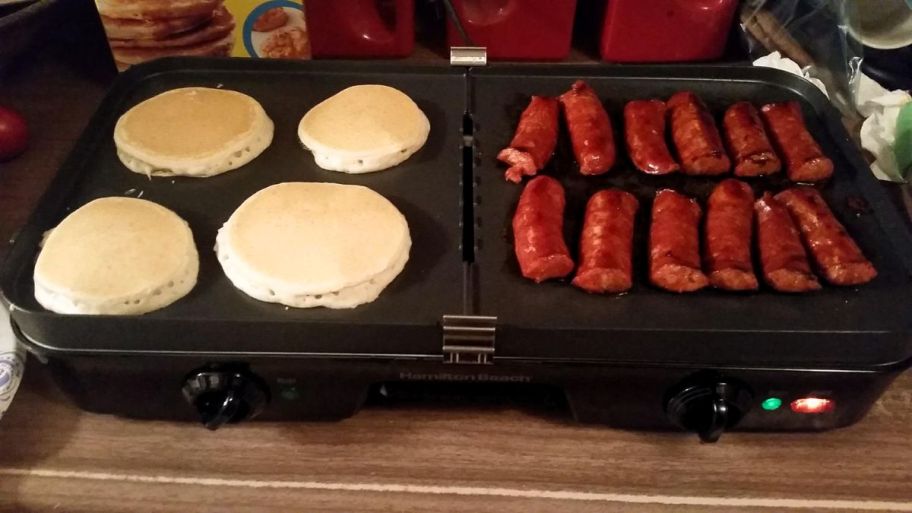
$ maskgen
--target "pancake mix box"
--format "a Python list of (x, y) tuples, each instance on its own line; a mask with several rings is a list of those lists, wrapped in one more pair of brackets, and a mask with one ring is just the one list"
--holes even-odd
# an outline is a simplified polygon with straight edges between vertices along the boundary
[(311, 57), (303, 0), (95, 0), (116, 65), (121, 71), (135, 64), (167, 56), (232, 56), (237, 57), (307, 59)]

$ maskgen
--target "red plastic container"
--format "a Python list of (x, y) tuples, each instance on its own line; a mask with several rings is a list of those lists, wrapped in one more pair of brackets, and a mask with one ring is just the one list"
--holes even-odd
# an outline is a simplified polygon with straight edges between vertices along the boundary
[(664, 62), (710, 60), (718, 58), (723, 54), (738, 0), (607, 0), (601, 40), (601, 55), (603, 60), (622, 62)]
[[(570, 49), (576, 0), (453, 0), (454, 7), (468, 35), (475, 45), (487, 47), (487, 57), (496, 60), (560, 60), (566, 58)], [(447, 32), (449, 46), (463, 46), (464, 42), (453, 23), (448, 21)]]
[(406, 57), (412, 53), (414, 46), (414, 0), (305, 0), (306, 17), (313, 57), (317, 58), (334, 57), (349, 57), (353, 58), (372, 57)]

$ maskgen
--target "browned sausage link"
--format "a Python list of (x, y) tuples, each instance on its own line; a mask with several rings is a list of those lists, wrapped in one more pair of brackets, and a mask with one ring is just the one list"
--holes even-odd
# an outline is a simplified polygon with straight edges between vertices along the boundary
[(728, 108), (723, 117), (724, 134), (735, 165), (734, 174), (738, 176), (758, 176), (778, 173), (781, 169), (781, 162), (773, 149), (756, 108), (750, 102), (738, 102)]
[(680, 160), (683, 172), (689, 175), (717, 175), (726, 173), (730, 170), (731, 162), (725, 151), (717, 128), (711, 114), (701, 100), (694, 93), (685, 91), (674, 94), (667, 103), (670, 112), (672, 137)]
[(511, 166), (505, 173), (505, 179), (518, 184), (524, 176), (532, 176), (545, 167), (552, 155), (556, 145), (558, 133), (558, 115), (559, 107), (556, 98), (532, 96), (530, 103), (523, 112), (518, 123), (516, 132), (509, 146), (500, 152), (497, 157), (501, 161)]
[(515, 253), (523, 275), (537, 282), (565, 276), (573, 270), (574, 265), (563, 237), (563, 217), (565, 205), (565, 197), (563, 187), (555, 179), (545, 176), (539, 176), (528, 182), (522, 193), (512, 222)]
[(705, 242), (706, 266), (711, 284), (717, 288), (736, 291), (753, 290), (758, 289), (758, 282), (753, 271), (751, 252), (753, 220), (753, 191), (746, 183), (733, 179), (726, 179), (715, 187), (708, 200), (705, 230)]
[(763, 105), (761, 111), (773, 138), (786, 163), (787, 173), (790, 180), (798, 182), (815, 182), (827, 179), (833, 174), (833, 162), (824, 155), (821, 148), (806, 128), (799, 103), (795, 101)]
[(865, 257), (855, 242), (836, 218), (818, 191), (811, 186), (792, 188), (779, 193), (775, 198), (785, 204), (790, 213), (797, 223), (806, 244), (827, 281), (837, 285), (856, 285), (870, 282), (877, 274), (875, 268)]
[(694, 199), (671, 190), (665, 189), (658, 192), (654, 201), (652, 211), (652, 223), (650, 229), (650, 280), (656, 286), (675, 292), (691, 292), (703, 288), (708, 284), (708, 280), (701, 270), (700, 257), (699, 225), (701, 214), (701, 208)]
[(755, 204), (758, 246), (765, 281), (775, 290), (783, 292), (806, 292), (821, 289), (820, 285), (816, 277), (812, 272), (799, 232), (786, 207), (767, 192)]
[(598, 175), (609, 171), (615, 162), (616, 152), (610, 119), (601, 102), (591, 87), (582, 80), (577, 80), (571, 89), (560, 96), (574, 152), (582, 174), (587, 175)]
[(624, 107), (625, 136), (628, 152), (634, 165), (643, 172), (658, 175), (671, 173), (679, 170), (679, 166), (672, 156), (665, 141), (665, 127), (666, 105), (660, 100), (652, 99), (650, 100), (636, 100), (628, 102)]
[(594, 293), (618, 293), (628, 291), (632, 286), (632, 249), (635, 217), (638, 207), (638, 201), (632, 194), (616, 189), (607, 189), (598, 192), (591, 197), (587, 204), (583, 228), (580, 241), (580, 264), (572, 284), (584, 290)]

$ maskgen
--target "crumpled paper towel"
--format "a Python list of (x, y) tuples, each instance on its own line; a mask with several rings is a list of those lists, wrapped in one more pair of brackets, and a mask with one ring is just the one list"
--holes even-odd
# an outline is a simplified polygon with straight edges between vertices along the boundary
[[(900, 112), (912, 99), (909, 93), (902, 91), (888, 91), (868, 76), (861, 72), (857, 93), (855, 98), (856, 108), (861, 115), (866, 118), (861, 127), (860, 136), (862, 147), (873, 154), (876, 159), (870, 167), (877, 179), (896, 182), (906, 182), (896, 158), (897, 152), (895, 148), (897, 120)], [(802, 69), (798, 64), (775, 51), (754, 61), (753, 65), (780, 69), (801, 76), (815, 85), (829, 97), (825, 86), (820, 80), (810, 76), (807, 69)], [(904, 147), (902, 154), (908, 153)], [(906, 143), (912, 145), (912, 140)]]
[(25, 354), (23, 349), (18, 345), (10, 324), (9, 315), (4, 306), (0, 303), (0, 419), (9, 407), (17, 390), (24, 371), (25, 361)]
[[(912, 96), (907, 92), (899, 90), (889, 91), (862, 73), (856, 98), (856, 106), (860, 114), (866, 118), (863, 123), (860, 132), (862, 147), (872, 153), (876, 159), (871, 166), (872, 171), (878, 179), (895, 182), (906, 182), (897, 160), (896, 141), (897, 121), (901, 110), (912, 101)], [(912, 144), (911, 140), (904, 144)]]
[(767, 55), (759, 58), (752, 62), (754, 66), (767, 67), (783, 70), (802, 77), (815, 85), (829, 98), (829, 95), (823, 82), (818, 79), (812, 77), (808, 74), (807, 70), (803, 70), (797, 63), (790, 59), (782, 56), (779, 51), (775, 51)]

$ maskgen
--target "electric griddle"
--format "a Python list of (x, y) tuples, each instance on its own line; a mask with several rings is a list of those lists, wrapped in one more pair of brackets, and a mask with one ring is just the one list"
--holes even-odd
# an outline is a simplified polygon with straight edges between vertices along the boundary
[[(356, 414), (371, 387), (381, 383), (432, 382), (543, 384), (562, 388), (576, 420), (632, 429), (688, 428), (710, 442), (728, 428), (759, 430), (822, 430), (859, 421), (891, 381), (911, 364), (912, 237), (868, 169), (826, 98), (810, 83), (778, 70), (724, 66), (495, 65), (483, 68), (367, 63), (197, 59), (166, 59), (132, 68), (118, 79), (12, 248), (0, 275), (0, 283), (18, 338), (46, 365), (72, 399), (85, 410), (141, 418), (202, 420), (210, 429), (249, 418), (293, 420), (336, 420)], [(725, 107), (740, 100), (762, 103), (794, 99), (801, 102), (808, 126), (836, 167), (835, 178), (820, 188), (825, 198), (881, 274), (872, 283), (856, 288), (826, 287), (816, 294), (786, 295), (765, 288), (747, 295), (711, 290), (678, 296), (649, 286), (646, 274), (646, 239), (650, 201), (658, 188), (673, 187), (704, 200), (719, 179), (641, 174), (624, 158), (607, 175), (586, 178), (577, 173), (564, 127), (555, 157), (543, 172), (561, 180), (567, 189), (566, 238), (575, 249), (586, 198), (601, 187), (617, 186), (636, 194), (641, 203), (635, 236), (635, 286), (630, 293), (618, 296), (588, 295), (561, 281), (535, 284), (521, 277), (513, 253), (510, 220), (522, 187), (505, 182), (495, 154), (510, 142), (519, 116), (532, 94), (558, 95), (580, 77), (593, 85), (612, 117), (618, 148), (623, 148), (621, 110), (628, 99), (666, 97), (685, 88), (696, 92), (719, 118)], [(253, 300), (234, 288), (224, 275), (212, 250), (217, 229), (243, 200), (266, 186), (284, 181), (325, 181), (368, 186), (391, 200), (407, 216), (413, 240), (412, 255), (403, 273), (372, 303), (350, 310), (286, 308)], [(42, 234), (91, 199), (114, 195), (138, 196), (165, 205), (190, 223), (201, 256), (199, 281), (192, 293), (167, 308), (141, 316), (58, 315), (45, 310), (34, 300), (32, 274)], [(167, 90), (190, 85), (235, 89), (258, 99), (275, 123), (275, 141), (261, 156), (242, 168), (211, 178), (150, 178), (127, 171), (117, 158), (111, 132), (118, 117), (136, 103)], [(432, 122), (429, 140), (421, 150), (395, 169), (353, 176), (319, 169), (296, 138), (297, 121), (309, 108), (347, 86), (363, 83), (390, 84), (412, 97)], [(780, 177), (748, 181), (757, 193), (789, 186)]]

